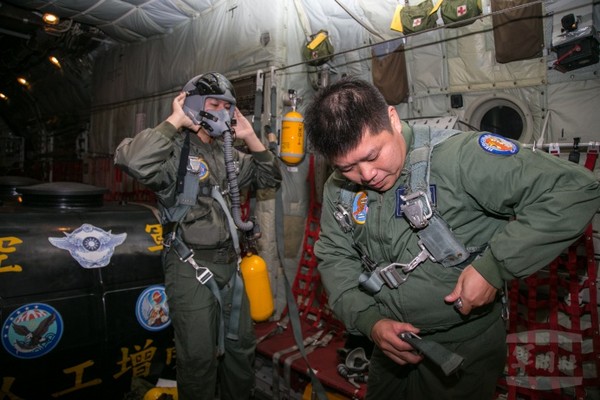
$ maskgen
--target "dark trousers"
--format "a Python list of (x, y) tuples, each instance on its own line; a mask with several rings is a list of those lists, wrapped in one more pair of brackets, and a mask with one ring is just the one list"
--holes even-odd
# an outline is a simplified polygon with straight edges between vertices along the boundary
[[(164, 258), (165, 285), (171, 318), (175, 333), (176, 362), (178, 395), (179, 400), (213, 400), (218, 386), (221, 400), (230, 400), (248, 399), (253, 392), (255, 375), (253, 366), (255, 354), (256, 340), (250, 315), (248, 299), (244, 292), (240, 314), (239, 333), (239, 340), (225, 339), (225, 354), (217, 358), (217, 347), (219, 330), (220, 310), (217, 300), (208, 287), (197, 281), (194, 268), (189, 263), (182, 263), (172, 251)], [(222, 295), (226, 330), (229, 325), (233, 290), (224, 290)], [(198, 263), (214, 271), (218, 269), (235, 271), (235, 265), (213, 264), (198, 259)]]
[(496, 322), (479, 335), (467, 341), (459, 343), (444, 343), (444, 346), (462, 356), (464, 360), (461, 370), (454, 375), (446, 377), (438, 367), (426, 360), (416, 365), (399, 365), (390, 360), (379, 348), (375, 346), (370, 362), (366, 400), (400, 399), (413, 400), (490, 400), (494, 398), (497, 382), (504, 369), (507, 357), (506, 334), (504, 323), (499, 317)]

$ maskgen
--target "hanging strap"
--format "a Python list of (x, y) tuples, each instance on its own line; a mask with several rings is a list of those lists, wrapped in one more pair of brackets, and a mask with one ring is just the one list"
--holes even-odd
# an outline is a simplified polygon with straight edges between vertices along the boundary
[[(308, 373), (317, 397), (320, 400), (327, 400), (328, 398), (325, 390), (322, 384), (310, 366), (303, 342), (298, 307), (288, 279), (285, 273), (285, 269), (284, 262), (285, 258), (283, 246), (283, 240), (277, 240), (277, 250), (280, 262), (284, 267), (283, 275), (288, 313), (290, 317), (290, 322), (292, 326), (292, 331), (296, 345), (308, 367)], [(276, 223), (277, 237), (283, 237), (283, 207), (282, 190), (277, 190), (275, 215)]]
[(256, 133), (261, 137), (261, 119), (262, 115), (263, 95), (263, 88), (264, 78), (263, 71), (259, 69), (256, 74), (256, 86), (254, 107), (253, 124), (253, 128)]
[(294, 0), (294, 4), (304, 33), (307, 41), (310, 41), (310, 36), (312, 31), (311, 29), (309, 20), (306, 14), (303, 6), (301, 0)]
[(233, 296), (229, 327), (227, 335), (228, 339), (236, 340), (240, 339), (238, 335), (242, 301), (244, 288), (243, 281), (238, 275), (240, 274), (241, 252), (238, 235), (237, 234), (237, 228), (225, 201), (218, 186), (213, 186), (212, 188), (211, 195), (221, 206), (227, 218), (230, 231), (233, 243), (237, 256), (237, 268), (232, 277), (233, 282), (232, 287), (234, 291)]
[(190, 134), (188, 130), (185, 130), (185, 137), (179, 160), (179, 165), (177, 173), (176, 192), (178, 194), (183, 193), (184, 187), (185, 178), (187, 171), (187, 166), (190, 147)]

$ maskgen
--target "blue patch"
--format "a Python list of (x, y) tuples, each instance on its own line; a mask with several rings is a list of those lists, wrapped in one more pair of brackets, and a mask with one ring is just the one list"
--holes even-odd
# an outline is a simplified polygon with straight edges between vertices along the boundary
[(169, 308), (164, 286), (160, 285), (147, 287), (139, 296), (136, 305), (135, 313), (138, 321), (142, 327), (150, 331), (159, 331), (165, 329), (170, 325), (171, 321), (169, 313)]
[(358, 191), (354, 196), (352, 203), (352, 217), (354, 222), (361, 225), (365, 223), (368, 211), (368, 196), (366, 191)]
[[(403, 186), (396, 189), (396, 203), (395, 218), (403, 218), (403, 213), (400, 207), (405, 203), (400, 196), (403, 196), (407, 189)], [(430, 190), (430, 202), (432, 207), (435, 208), (437, 204), (437, 189), (435, 184), (430, 184), (429, 188)]]
[(193, 173), (198, 175), (198, 179), (201, 181), (205, 180), (210, 175), (207, 163), (200, 157), (190, 156), (188, 159), (188, 170)]
[(109, 264), (111, 258), (114, 252), (115, 247), (123, 243), (127, 237), (127, 233), (117, 234), (112, 234), (89, 224), (84, 224), (69, 234), (65, 232), (66, 237), (62, 238), (49, 237), (48, 239), (55, 247), (69, 251), (71, 255), (82, 267), (87, 269), (103, 267)]
[(519, 151), (519, 147), (513, 142), (500, 135), (489, 133), (483, 133), (479, 138), (479, 143), (482, 149), (489, 153), (501, 155), (511, 155), (515, 154)]
[(200, 164), (200, 169), (199, 180), (202, 181), (209, 177), (209, 172), (208, 165), (203, 161), (201, 161)]
[(12, 312), (5, 321), (2, 328), (2, 343), (7, 352), (15, 357), (23, 359), (32, 359), (40, 357), (48, 353), (55, 348), (61, 339), (64, 327), (63, 321), (61, 316), (56, 309), (49, 305), (41, 303), (30, 303), (22, 306)]

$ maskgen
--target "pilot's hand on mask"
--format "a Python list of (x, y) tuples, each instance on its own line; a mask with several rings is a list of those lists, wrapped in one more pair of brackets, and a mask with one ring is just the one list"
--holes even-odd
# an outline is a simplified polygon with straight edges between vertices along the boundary
[(234, 118), (236, 119), (236, 123), (234, 127), (236, 135), (236, 138), (246, 141), (250, 138), (256, 137), (256, 133), (255, 133), (252, 125), (248, 119), (241, 113), (237, 107), (236, 107), (234, 111)]

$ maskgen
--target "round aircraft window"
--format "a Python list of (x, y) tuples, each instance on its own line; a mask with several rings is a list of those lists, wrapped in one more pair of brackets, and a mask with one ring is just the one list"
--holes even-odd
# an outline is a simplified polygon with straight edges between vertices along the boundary
[(515, 97), (505, 94), (489, 94), (491, 95), (482, 96), (472, 103), (466, 112), (465, 117), (470, 125), (482, 131), (486, 131), (499, 134), (506, 137), (525, 143), (529, 142), (532, 136), (533, 123), (531, 115), (526, 105)]

